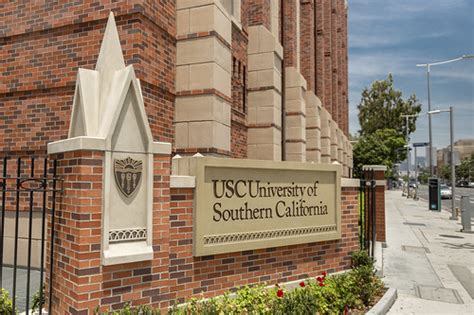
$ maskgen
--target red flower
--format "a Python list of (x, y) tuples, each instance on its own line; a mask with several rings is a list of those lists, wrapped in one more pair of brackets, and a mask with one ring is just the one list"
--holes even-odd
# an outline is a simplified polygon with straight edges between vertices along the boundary
[(322, 287), (326, 285), (322, 282), (319, 282), (319, 286)]
[(318, 277), (315, 279), (319, 282), (322, 282), (323, 280), (323, 278), (319, 277)]
[(322, 272), (323, 277), (326, 277), (327, 276), (327, 272), (325, 271)]
[(305, 287), (305, 285), (304, 281), (303, 281), (299, 283), (300, 287)]
[(282, 298), (284, 294), (282, 289), (279, 289), (277, 292), (277, 296), (280, 298)]

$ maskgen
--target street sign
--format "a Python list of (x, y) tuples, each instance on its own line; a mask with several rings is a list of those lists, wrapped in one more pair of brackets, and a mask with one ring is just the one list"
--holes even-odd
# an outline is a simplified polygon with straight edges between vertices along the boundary
[(418, 143), (414, 143), (412, 144), (414, 148), (415, 147), (422, 147), (429, 146), (429, 142), (422, 142)]

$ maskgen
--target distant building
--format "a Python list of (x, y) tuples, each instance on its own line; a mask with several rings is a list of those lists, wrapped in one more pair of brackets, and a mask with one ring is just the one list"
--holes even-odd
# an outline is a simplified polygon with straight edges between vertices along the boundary
[[(474, 153), (474, 139), (460, 139), (454, 143), (454, 161), (455, 165), (459, 165), (463, 159), (469, 156)], [(451, 159), (450, 150), (450, 146), (446, 147), (436, 151), (436, 159), (439, 167), (450, 164)]]

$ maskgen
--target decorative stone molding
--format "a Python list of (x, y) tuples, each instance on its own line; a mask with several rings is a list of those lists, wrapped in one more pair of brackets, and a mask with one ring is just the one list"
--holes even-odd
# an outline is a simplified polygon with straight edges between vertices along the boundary
[(149, 260), (153, 258), (152, 236), (153, 176), (154, 167), (153, 162), (154, 154), (171, 154), (171, 143), (154, 142), (145, 109), (139, 80), (136, 78), (133, 66), (125, 66), (117, 30), (112, 12), (108, 20), (95, 70), (79, 69), (78, 72), (68, 139), (48, 144), (48, 153), (53, 154), (74, 151), (103, 151), (102, 214), (102, 236), (101, 257), (103, 265)]
[(326, 232), (333, 232), (337, 230), (337, 225), (333, 224), (333, 225), (310, 227), (288, 229), (284, 229), (263, 231), (243, 233), (234, 233), (218, 235), (206, 236), (203, 237), (203, 243), (206, 245), (218, 244), (233, 243), (239, 243), (247, 241), (260, 240), (270, 240), (280, 238), (285, 238), (295, 236), (309, 235), (314, 234), (318, 234)]
[(129, 241), (146, 240), (147, 236), (147, 229), (143, 228), (138, 228), (134, 229), (124, 229), (110, 230), (109, 233), (109, 243), (120, 242), (125, 241)]
[(383, 165), (364, 165), (362, 169), (365, 170), (383, 171), (386, 171), (387, 169), (387, 167)]
[(193, 176), (173, 175), (172, 175), (170, 179), (170, 188), (195, 188), (195, 177)]

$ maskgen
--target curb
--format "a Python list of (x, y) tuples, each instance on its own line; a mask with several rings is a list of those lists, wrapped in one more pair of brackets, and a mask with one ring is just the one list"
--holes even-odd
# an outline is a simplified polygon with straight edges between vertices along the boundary
[(371, 308), (366, 314), (373, 315), (379, 315), (386, 314), (392, 306), (396, 300), (398, 296), (396, 288), (389, 288), (387, 292), (384, 295), (378, 302), (378, 303)]

